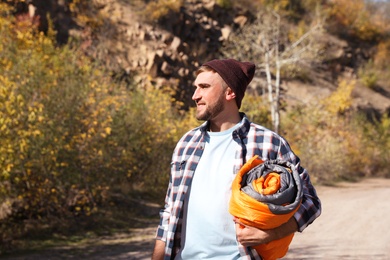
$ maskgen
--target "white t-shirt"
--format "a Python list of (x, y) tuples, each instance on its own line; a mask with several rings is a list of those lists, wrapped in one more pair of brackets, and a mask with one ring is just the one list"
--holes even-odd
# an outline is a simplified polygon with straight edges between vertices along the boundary
[(197, 167), (194, 175), (189, 193), (185, 202), (183, 223), (181, 239), (182, 243), (182, 248), (175, 259), (240, 259), (236, 238), (235, 225), (233, 221), (233, 216), (228, 212), (229, 202), (231, 194), (231, 185), (235, 176), (233, 169), (235, 154), (238, 144), (232, 138), (232, 132), (238, 127), (236, 126), (228, 130), (221, 132), (209, 132), (210, 137), (207, 141), (203, 154)]

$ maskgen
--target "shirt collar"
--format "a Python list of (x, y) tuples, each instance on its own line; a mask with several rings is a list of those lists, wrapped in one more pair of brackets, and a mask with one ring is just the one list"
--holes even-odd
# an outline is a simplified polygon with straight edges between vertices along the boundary
[[(235, 133), (242, 138), (243, 137), (247, 134), (250, 128), (250, 125), (251, 123), (245, 114), (246, 113), (240, 112), (241, 121), (239, 124), (241, 125), (232, 133)], [(207, 128), (208, 130), (210, 121), (207, 121), (202, 124), (199, 128), (202, 133), (207, 133)]]

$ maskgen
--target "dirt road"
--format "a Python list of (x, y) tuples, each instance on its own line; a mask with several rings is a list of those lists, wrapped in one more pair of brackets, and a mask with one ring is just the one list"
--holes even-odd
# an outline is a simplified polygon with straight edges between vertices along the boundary
[[(289, 251), (284, 259), (343, 259), (354, 260), (367, 259), (390, 260), (390, 179), (367, 179), (359, 183), (343, 183), (335, 187), (318, 186), (317, 190), (323, 206), (323, 213), (317, 220), (302, 233), (297, 233), (294, 238)], [(1, 259), (27, 260), (38, 259), (100, 259), (104, 260), (127, 259), (145, 260), (150, 258), (151, 251), (154, 243), (153, 238), (156, 223), (151, 222), (141, 229), (134, 229), (131, 236), (123, 234), (87, 242), (83, 246), (64, 248), (57, 248), (33, 254), (2, 258)]]
[(321, 216), (310, 226), (302, 233), (296, 234), (285, 259), (379, 259), (390, 259), (390, 179), (368, 179), (361, 182), (352, 184), (346, 183), (341, 184), (336, 187), (317, 187), (317, 191), (322, 203), (323, 210)]

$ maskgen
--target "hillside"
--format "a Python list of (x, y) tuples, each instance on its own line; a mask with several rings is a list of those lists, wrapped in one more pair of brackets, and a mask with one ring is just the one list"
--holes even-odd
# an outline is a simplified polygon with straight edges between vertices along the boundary
[[(135, 82), (138, 87), (153, 86), (157, 88), (168, 86), (175, 91), (177, 99), (184, 102), (185, 107), (192, 105), (191, 96), (191, 85), (194, 78), (193, 72), (199, 65), (210, 59), (221, 57), (220, 49), (235, 30), (245, 27), (253, 20), (249, 4), (245, 1), (230, 8), (222, 8), (213, 0), (164, 1), (166, 6), (152, 5), (146, 1), (97, 0), (87, 3), (76, 1), (71, 4), (54, 0), (47, 5), (47, 1), (35, 0), (31, 1), (18, 1), (18, 13), (28, 13), (32, 17), (39, 17), (41, 30), (47, 30), (48, 22), (46, 14), (50, 14), (57, 33), (57, 41), (64, 43), (71, 37), (78, 39), (81, 48), (91, 56), (100, 61), (110, 70), (117, 79)], [(325, 31), (319, 40), (324, 48), (323, 61), (310, 68), (305, 82), (297, 80), (283, 79), (282, 86), (288, 104), (305, 103), (328, 95), (337, 88), (337, 80), (341, 78), (357, 78), (358, 70), (374, 57), (376, 45), (371, 43), (359, 42), (354, 39), (342, 39), (334, 33), (334, 25), (328, 22), (325, 26)], [(390, 85), (388, 79), (377, 80), (374, 87), (368, 88), (359, 83), (354, 90), (354, 107), (372, 113), (388, 112), (390, 108)], [(254, 82), (260, 82), (265, 80), (258, 75)], [(302, 20), (306, 14), (302, 12)]]
[[(188, 0), (184, 2), (183, 6), (178, 13), (169, 13), (156, 23), (145, 22), (144, 13), (142, 13), (140, 4), (127, 4), (122, 1), (105, 0), (102, 5), (110, 20), (109, 25), (113, 27), (100, 31), (95, 44), (103, 47), (101, 53), (91, 52), (98, 57), (105, 51), (104, 60), (109, 67), (114, 68), (121, 77), (134, 77), (140, 87), (148, 85), (152, 85), (158, 88), (162, 86), (170, 86), (177, 91), (179, 99), (188, 105), (192, 104), (191, 98), (193, 76), (193, 72), (199, 65), (210, 59), (221, 57), (219, 50), (228, 39), (233, 30), (246, 26), (252, 18), (247, 9), (237, 7), (233, 9), (223, 9), (213, 1)], [(324, 45), (324, 53), (325, 61), (312, 67), (306, 81), (284, 79), (282, 87), (285, 92), (286, 100), (292, 104), (296, 101), (306, 103), (318, 98), (325, 97), (337, 88), (337, 80), (341, 78), (357, 78), (358, 70), (366, 64), (373, 56), (375, 45), (357, 42), (353, 39), (349, 42), (325, 31), (320, 40)], [(390, 106), (390, 84), (385, 81), (378, 81), (374, 88), (370, 88), (358, 83), (353, 93), (355, 108), (369, 112), (389, 112)], [(258, 74), (254, 82), (265, 81)]]

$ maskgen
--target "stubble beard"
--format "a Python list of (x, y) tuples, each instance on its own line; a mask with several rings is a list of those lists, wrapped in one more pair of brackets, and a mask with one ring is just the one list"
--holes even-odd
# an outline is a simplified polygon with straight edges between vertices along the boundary
[(225, 107), (224, 108), (224, 104), (222, 98), (219, 98), (215, 104), (211, 106), (206, 106), (206, 108), (204, 112), (197, 112), (196, 115), (196, 119), (198, 120), (207, 121), (213, 118), (223, 111)]

